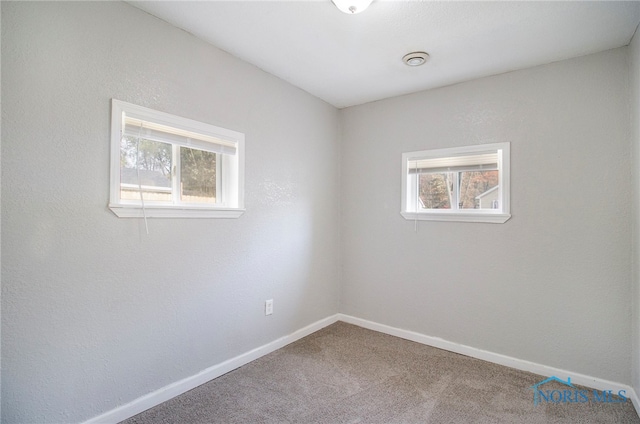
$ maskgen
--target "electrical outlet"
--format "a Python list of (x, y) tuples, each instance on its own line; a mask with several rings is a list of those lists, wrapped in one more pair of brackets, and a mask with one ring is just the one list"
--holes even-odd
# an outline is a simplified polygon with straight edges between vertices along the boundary
[(269, 315), (273, 314), (273, 299), (270, 299), (265, 301), (265, 315)]

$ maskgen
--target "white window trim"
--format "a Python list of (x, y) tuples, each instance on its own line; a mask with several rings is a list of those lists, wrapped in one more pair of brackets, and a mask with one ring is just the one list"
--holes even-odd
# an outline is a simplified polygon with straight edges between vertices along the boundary
[[(493, 223), (503, 223), (511, 218), (510, 209), (510, 142), (498, 143), (461, 147), (407, 152), (402, 154), (402, 182), (401, 215), (408, 220), (442, 221)], [(431, 210), (419, 212), (409, 209), (409, 199), (416, 193), (409, 193), (408, 178), (408, 163), (412, 160), (420, 159), (441, 158), (473, 154), (492, 153), (498, 152), (499, 170), (499, 197), (501, 201), (501, 208), (496, 210), (488, 209), (442, 210), (435, 211)]]
[[(115, 215), (121, 218), (195, 218), (238, 218), (245, 212), (244, 205), (244, 134), (204, 123), (162, 112), (114, 99), (112, 99), (111, 133), (110, 190), (110, 201), (108, 206)], [(238, 168), (229, 170), (238, 175), (236, 181), (232, 182), (227, 179), (222, 181), (222, 189), (229, 196), (228, 200), (231, 206), (176, 204), (171, 205), (146, 202), (143, 209), (142, 205), (120, 200), (120, 145), (123, 127), (123, 112), (130, 116), (184, 130), (202, 134), (233, 143), (236, 148), (235, 160), (228, 160), (227, 155), (221, 156), (227, 168)]]

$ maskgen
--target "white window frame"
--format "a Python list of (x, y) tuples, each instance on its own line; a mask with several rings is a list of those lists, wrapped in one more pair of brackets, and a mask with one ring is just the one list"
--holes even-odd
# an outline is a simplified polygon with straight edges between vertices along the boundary
[[(110, 192), (109, 208), (116, 215), (121, 218), (239, 218), (244, 212), (244, 134), (193, 120), (158, 111), (118, 100), (112, 98), (111, 131)], [(120, 199), (121, 183), (120, 157), (121, 141), (125, 128), (125, 116), (131, 118), (205, 136), (204, 139), (217, 139), (221, 146), (226, 145), (236, 154), (217, 154), (216, 167), (216, 204), (203, 204), (181, 203), (174, 198), (172, 204), (145, 201), (143, 206), (140, 201)], [(178, 188), (173, 177), (172, 193), (178, 193)], [(177, 153), (178, 145), (172, 143), (174, 158)], [(207, 141), (197, 140), (193, 148), (198, 148), (197, 143), (207, 143)], [(209, 145), (217, 145), (214, 141)]]
[[(440, 149), (407, 152), (402, 154), (402, 188), (401, 215), (408, 220), (447, 221), (491, 223), (504, 223), (511, 217), (510, 210), (510, 142)], [(410, 175), (410, 162), (428, 159), (443, 159), (496, 153), (499, 173), (498, 198), (498, 209), (422, 209), (418, 207), (417, 182), (417, 174)]]

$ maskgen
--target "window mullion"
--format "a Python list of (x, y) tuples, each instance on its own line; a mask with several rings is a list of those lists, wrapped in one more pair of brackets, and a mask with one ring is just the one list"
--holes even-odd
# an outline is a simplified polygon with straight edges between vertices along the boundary
[(181, 189), (180, 185), (181, 180), (180, 175), (181, 175), (180, 154), (180, 145), (172, 145), (172, 157), (173, 167), (171, 175), (172, 185), (172, 203), (177, 204), (181, 203)]
[(461, 194), (461, 172), (455, 172), (454, 175), (455, 180), (456, 192), (455, 196), (456, 196), (455, 208), (456, 210), (460, 210)]
[(450, 185), (451, 187), (451, 204), (450, 206), (451, 210), (458, 210), (459, 189), (458, 184), (458, 173), (456, 172), (449, 172), (448, 175), (450, 175), (452, 180)]
[(215, 204), (220, 204), (225, 197), (226, 193), (223, 192), (222, 175), (222, 159), (223, 155), (216, 153), (215, 160), (215, 167), (216, 165), (215, 174), (215, 182), (216, 186), (215, 199)]

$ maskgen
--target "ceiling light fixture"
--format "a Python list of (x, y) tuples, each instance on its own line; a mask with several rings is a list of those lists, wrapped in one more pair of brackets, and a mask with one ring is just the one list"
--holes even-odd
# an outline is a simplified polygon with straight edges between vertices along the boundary
[(331, 0), (337, 8), (343, 12), (349, 14), (354, 14), (359, 13), (363, 11), (371, 4), (373, 0)]
[(425, 63), (430, 57), (428, 53), (424, 52), (413, 52), (405, 55), (402, 59), (405, 64), (412, 67), (419, 66)]

